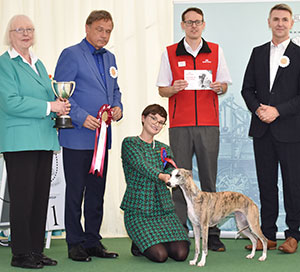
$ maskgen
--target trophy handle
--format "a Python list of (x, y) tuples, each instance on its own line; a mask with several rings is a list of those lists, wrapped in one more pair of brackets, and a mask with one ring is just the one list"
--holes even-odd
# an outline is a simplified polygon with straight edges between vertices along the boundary
[(76, 83), (75, 81), (71, 81), (69, 82), (73, 84), (72, 92), (71, 90), (69, 97), (72, 95), (75, 89)]
[(52, 79), (51, 82), (52, 90), (57, 98), (58, 97), (60, 96), (56, 93), (54, 86), (54, 83), (57, 83), (56, 80)]

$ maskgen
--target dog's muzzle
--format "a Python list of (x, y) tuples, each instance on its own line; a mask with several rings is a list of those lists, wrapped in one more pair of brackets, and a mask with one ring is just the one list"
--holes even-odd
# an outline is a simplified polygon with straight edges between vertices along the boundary
[(179, 186), (176, 184), (177, 185), (172, 185), (171, 182), (167, 182), (166, 185), (171, 188), (175, 188)]

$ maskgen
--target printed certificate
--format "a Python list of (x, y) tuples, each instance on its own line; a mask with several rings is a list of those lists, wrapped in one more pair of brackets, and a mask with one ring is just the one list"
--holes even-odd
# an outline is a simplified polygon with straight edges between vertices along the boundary
[(184, 79), (188, 82), (188, 86), (184, 89), (187, 90), (206, 90), (211, 89), (210, 86), (210, 85), (212, 82), (212, 71), (210, 70), (185, 70), (184, 73)]

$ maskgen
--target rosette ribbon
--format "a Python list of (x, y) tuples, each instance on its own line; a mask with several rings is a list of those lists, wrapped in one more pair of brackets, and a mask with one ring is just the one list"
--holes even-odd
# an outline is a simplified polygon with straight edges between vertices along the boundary
[(161, 149), (161, 159), (163, 163), (164, 167), (166, 167), (167, 163), (169, 163), (176, 168), (178, 168), (176, 164), (172, 159), (167, 157), (167, 153), (165, 148), (163, 146)]
[(100, 127), (96, 129), (96, 132), (94, 150), (93, 157), (90, 170), (89, 173), (95, 174), (96, 169), (97, 171), (97, 176), (99, 176), (103, 177), (103, 173), (105, 156), (106, 152), (107, 136), (107, 129), (110, 124), (111, 124), (112, 118), (112, 110), (110, 105), (106, 104), (104, 104), (99, 110), (96, 118), (100, 121)]

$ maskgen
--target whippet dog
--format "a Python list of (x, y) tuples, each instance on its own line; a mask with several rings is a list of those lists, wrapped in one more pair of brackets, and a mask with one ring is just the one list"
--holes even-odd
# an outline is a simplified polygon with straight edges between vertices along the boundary
[(208, 229), (218, 224), (220, 220), (233, 213), (235, 214), (236, 223), (240, 233), (242, 233), (250, 239), (252, 243), (252, 252), (245, 257), (249, 259), (254, 258), (257, 245), (257, 237), (260, 239), (263, 245), (263, 253), (261, 257), (259, 257), (259, 261), (264, 261), (267, 257), (267, 240), (261, 230), (259, 222), (259, 210), (255, 203), (248, 197), (240, 193), (234, 192), (202, 192), (195, 184), (192, 177), (192, 171), (181, 169), (176, 169), (172, 171), (171, 176), (167, 185), (171, 187), (180, 186), (187, 202), (188, 216), (192, 224), (195, 238), (195, 252), (194, 259), (190, 261), (190, 265), (196, 265), (196, 263), (200, 252), (200, 228), (202, 232), (202, 254), (200, 262), (197, 265), (200, 266), (204, 266), (206, 262), (206, 257), (208, 253), (208, 249), (207, 245), (208, 241)]

